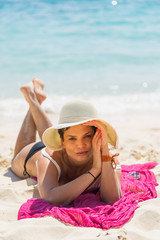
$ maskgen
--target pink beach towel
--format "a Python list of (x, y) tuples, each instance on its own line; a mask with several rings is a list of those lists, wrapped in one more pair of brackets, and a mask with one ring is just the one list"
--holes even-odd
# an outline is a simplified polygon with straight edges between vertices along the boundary
[[(158, 186), (154, 173), (149, 170), (158, 164), (153, 162), (151, 163), (142, 164), (126, 165), (122, 165), (122, 177), (121, 182), (122, 194), (122, 198), (113, 205), (112, 206), (105, 203), (100, 200), (99, 192), (95, 193), (84, 193), (75, 199), (74, 202), (66, 207), (58, 206), (60, 207), (54, 206), (48, 202), (41, 199), (36, 199), (34, 198), (30, 199), (20, 207), (18, 215), (18, 219), (43, 217), (48, 216), (52, 216), (68, 224), (81, 227), (92, 227), (101, 228), (106, 230), (112, 227), (120, 227), (130, 219), (133, 215), (135, 211), (138, 207), (138, 203), (149, 199), (157, 197), (155, 186)], [(138, 180), (134, 178), (131, 174), (132, 171), (140, 173), (140, 179)]]

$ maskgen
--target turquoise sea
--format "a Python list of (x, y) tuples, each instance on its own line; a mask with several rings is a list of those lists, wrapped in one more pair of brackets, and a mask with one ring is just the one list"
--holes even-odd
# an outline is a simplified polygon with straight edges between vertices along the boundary
[(35, 76), (43, 80), (46, 86), (45, 91), (57, 99), (66, 99), (69, 97), (79, 96), (89, 98), (99, 99), (99, 103), (107, 101), (113, 103), (112, 96), (116, 101), (122, 104), (119, 107), (123, 108), (126, 103), (138, 108), (142, 102), (141, 107), (149, 106), (160, 107), (160, 13), (160, 0), (119, 0), (115, 1), (107, 0), (0, 0), (0, 98), (1, 100), (0, 111), (6, 99), (17, 99), (23, 97), (19, 91), (20, 86), (30, 80)]

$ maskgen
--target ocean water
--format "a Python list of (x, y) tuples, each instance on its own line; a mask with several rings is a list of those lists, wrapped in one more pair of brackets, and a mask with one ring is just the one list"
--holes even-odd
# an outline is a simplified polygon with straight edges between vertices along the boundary
[[(90, 99), (97, 104), (100, 109), (107, 105), (111, 113), (113, 109), (123, 110), (130, 109), (160, 109), (160, 0), (118, 0), (115, 6), (111, 0), (0, 0), (0, 109), (1, 114), (8, 111), (11, 105), (20, 109), (22, 95), (19, 90), (20, 86), (29, 81), (35, 76), (41, 79), (45, 82), (45, 90), (56, 104), (60, 105), (70, 98), (85, 98)], [(48, 103), (48, 108), (52, 107), (52, 103)]]

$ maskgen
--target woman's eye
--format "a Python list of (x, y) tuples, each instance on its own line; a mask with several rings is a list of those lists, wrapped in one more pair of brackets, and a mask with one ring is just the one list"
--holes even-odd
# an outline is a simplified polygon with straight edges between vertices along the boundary
[(76, 140), (76, 139), (72, 137), (68, 139), (71, 141)]
[(93, 136), (89, 135), (86, 135), (85, 138), (91, 138)]

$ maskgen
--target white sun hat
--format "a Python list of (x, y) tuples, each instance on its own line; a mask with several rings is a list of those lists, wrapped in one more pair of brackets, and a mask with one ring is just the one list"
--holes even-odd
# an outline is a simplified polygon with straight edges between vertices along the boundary
[(45, 145), (49, 148), (55, 151), (58, 151), (62, 149), (61, 139), (57, 129), (61, 129), (78, 125), (89, 121), (96, 120), (100, 122), (106, 127), (106, 129), (108, 137), (108, 143), (109, 143), (115, 147), (117, 147), (117, 145), (118, 139), (117, 134), (113, 127), (108, 123), (105, 121), (98, 118), (96, 109), (94, 107), (90, 102), (86, 101), (79, 100), (75, 100), (67, 103), (63, 106), (60, 112), (58, 124), (51, 127), (45, 130), (42, 136), (42, 139)]

